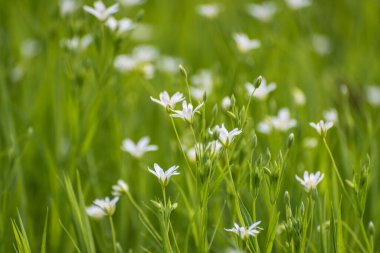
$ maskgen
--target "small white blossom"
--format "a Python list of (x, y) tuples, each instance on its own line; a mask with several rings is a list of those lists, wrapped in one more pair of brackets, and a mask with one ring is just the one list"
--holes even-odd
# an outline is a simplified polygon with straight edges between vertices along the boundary
[(146, 1), (144, 0), (119, 0), (119, 3), (127, 7), (130, 7), (143, 4)]
[(208, 151), (211, 156), (213, 156), (219, 153), (219, 152), (222, 148), (223, 147), (221, 143), (218, 141), (214, 140), (214, 141), (209, 142), (206, 147), (206, 151)]
[(322, 120), (317, 123), (312, 123), (314, 122), (309, 123), (311, 127), (313, 127), (319, 134), (320, 135), (324, 138), (326, 135), (328, 130), (332, 127), (333, 127), (333, 122), (326, 122), (326, 123)]
[(188, 158), (191, 162), (196, 162), (196, 151), (195, 147), (191, 147), (193, 148), (188, 149), (186, 153)]
[(158, 49), (154, 46), (150, 45), (141, 45), (139, 46), (134, 48), (132, 53), (132, 57), (137, 61), (135, 62), (142, 63), (151, 62), (155, 60), (159, 57), (159, 53)]
[(231, 144), (235, 137), (241, 134), (242, 132), (242, 130), (240, 130), (237, 128), (234, 129), (229, 132), (225, 127), (223, 123), (222, 126), (216, 125), (213, 130), (214, 131), (209, 130), (210, 134), (216, 134), (219, 142), (225, 147), (227, 147)]
[(287, 5), (291, 8), (295, 10), (301, 9), (307, 7), (311, 5), (311, 0), (286, 0)]
[(203, 102), (200, 104), (194, 109), (193, 110), (193, 105), (189, 103), (188, 105), (186, 101), (183, 101), (183, 107), (182, 111), (178, 110), (174, 110), (175, 113), (170, 115), (172, 117), (177, 117), (182, 119), (187, 122), (191, 124), (193, 121), (196, 112), (197, 113), (203, 105), (204, 104)]
[(93, 42), (93, 38), (92, 35), (88, 34), (81, 37), (76, 36), (74, 37), (69, 39), (65, 39), (61, 41), (61, 46), (70, 50), (74, 52), (79, 52), (83, 51)]
[(256, 19), (257, 19), (263, 22), (267, 22), (271, 20), (276, 12), (277, 11), (277, 7), (274, 3), (270, 2), (265, 2), (261, 4), (250, 4), (247, 6), (247, 10), (250, 15)]
[(264, 121), (258, 123), (257, 127), (257, 131), (262, 133), (265, 134), (269, 134), (271, 133), (273, 129), (272, 125), (272, 121), (271, 117), (266, 117)]
[(119, 10), (119, 4), (115, 4), (111, 6), (108, 8), (106, 8), (105, 4), (101, 1), (98, 1), (94, 2), (94, 8), (91, 7), (86, 5), (83, 8), (85, 11), (91, 14), (101, 21), (104, 21)]
[(379, 86), (371, 85), (366, 87), (366, 94), (368, 103), (373, 106), (376, 107), (380, 106), (380, 88)]
[(338, 114), (335, 108), (331, 108), (323, 112), (323, 117), (326, 122), (332, 122), (334, 123), (338, 121)]
[(318, 34), (314, 34), (312, 38), (312, 44), (315, 51), (317, 53), (320, 55), (326, 55), (330, 53), (331, 51), (331, 44), (329, 38), (326, 36)]
[(176, 170), (180, 167), (176, 165), (171, 167), (166, 171), (164, 171), (156, 162), (154, 165), (154, 171), (149, 168), (148, 167), (149, 172), (156, 176), (161, 184), (164, 186), (166, 186), (169, 182), (170, 178), (174, 175), (179, 175), (180, 173)]
[[(118, 202), (119, 198), (120, 197), (116, 197), (112, 199), (111, 199), (107, 197), (104, 199), (96, 199), (93, 203), (93, 205), (86, 208), (87, 214), (92, 217), (97, 218), (101, 218), (106, 215), (111, 217), (114, 213), (116, 209), (116, 203)], [(101, 210), (104, 214), (102, 215)]]
[(135, 69), (137, 64), (135, 60), (131, 57), (123, 54), (124, 55), (119, 55), (115, 57), (114, 62), (114, 67), (119, 71), (124, 73), (129, 72)]
[(170, 56), (161, 56), (157, 61), (158, 67), (160, 71), (172, 74), (174, 74), (178, 72), (178, 67), (181, 63), (182, 61), (181, 59)]
[(214, 79), (211, 71), (209, 70), (200, 70), (199, 72), (191, 77), (191, 82), (194, 86), (190, 87), (191, 96), (195, 99), (199, 101), (203, 100), (204, 93), (208, 94), (211, 93), (214, 82)]
[(117, 20), (112, 16), (108, 18), (105, 24), (108, 28), (118, 36), (121, 36), (127, 32), (132, 30), (134, 28), (134, 24), (131, 19), (125, 18), (118, 20)]
[(78, 2), (74, 0), (60, 0), (59, 5), (60, 13), (62, 17), (64, 17), (71, 14), (76, 11), (79, 7)]
[(277, 86), (276, 83), (272, 82), (267, 85), (266, 79), (264, 78), (263, 78), (260, 85), (257, 89), (255, 89), (253, 84), (248, 82), (247, 82), (245, 86), (249, 97), (250, 96), (253, 94), (253, 98), (254, 97), (260, 100), (265, 100), (270, 92), (271, 92), (276, 89)]
[(296, 175), (296, 180), (297, 180), (304, 186), (306, 191), (309, 192), (311, 189), (315, 189), (317, 185), (321, 182), (324, 176), (324, 174), (321, 174), (318, 170), (315, 174), (311, 173), (310, 172), (310, 176), (308, 171), (305, 171), (303, 175), (303, 179), (302, 179)]
[(223, 109), (225, 110), (229, 110), (231, 106), (231, 98), (229, 96), (225, 96), (227, 97), (224, 97), (221, 104)]
[(209, 19), (213, 19), (217, 17), (219, 14), (221, 9), (220, 5), (216, 4), (203, 4), (197, 6), (197, 10), (198, 14), (205, 17)]
[(42, 51), (42, 47), (41, 43), (37, 40), (32, 38), (28, 38), (24, 40), (21, 42), (20, 52), (23, 58), (30, 59), (36, 56)]
[(246, 34), (242, 33), (235, 33), (233, 36), (234, 39), (236, 43), (238, 50), (242, 53), (246, 53), (254, 49), (255, 49), (259, 48), (261, 44), (259, 40), (255, 39), (249, 39), (249, 38)]
[(128, 186), (123, 180), (119, 179), (116, 184), (112, 186), (112, 195), (115, 196), (120, 196), (127, 193), (129, 191), (129, 187)]
[(297, 121), (295, 119), (291, 119), (290, 117), (290, 113), (288, 108), (281, 108), (279, 111), (277, 116), (273, 117), (272, 118), (272, 124), (273, 128), (281, 132), (285, 132), (294, 127), (297, 125)]
[(302, 90), (298, 88), (294, 88), (292, 93), (295, 104), (300, 105), (298, 106), (302, 106), (305, 105), (306, 101), (306, 99), (305, 95)]
[(232, 232), (238, 235), (242, 240), (246, 240), (250, 236), (256, 237), (260, 232), (260, 230), (263, 230), (263, 228), (257, 226), (261, 223), (261, 221), (257, 221), (248, 227), (248, 228), (244, 226), (240, 226), (236, 223), (234, 223), (234, 227), (230, 229), (224, 229), (227, 231)]
[(186, 98), (184, 98), (182, 93), (177, 92), (170, 97), (167, 91), (164, 91), (159, 94), (159, 100), (152, 97), (150, 97), (152, 101), (159, 104), (168, 110), (173, 109), (176, 104), (184, 100)]
[(150, 139), (150, 138), (146, 136), (142, 138), (141, 138), (137, 144), (135, 144), (132, 140), (128, 139), (126, 139), (123, 141), (121, 149), (126, 152), (130, 153), (133, 157), (137, 158), (141, 158), (146, 152), (154, 151), (158, 150), (158, 147), (155, 145), (149, 145)]

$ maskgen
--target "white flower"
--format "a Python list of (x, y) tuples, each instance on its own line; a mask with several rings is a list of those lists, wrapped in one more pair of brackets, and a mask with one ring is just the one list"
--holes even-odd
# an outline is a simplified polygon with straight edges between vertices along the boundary
[(203, 97), (204, 93), (208, 94), (212, 91), (212, 87), (214, 82), (212, 74), (212, 72), (208, 70), (200, 70), (199, 72), (191, 77), (191, 82), (194, 86), (190, 87), (191, 96), (197, 100), (200, 101), (204, 98)]
[(338, 114), (335, 108), (331, 108), (323, 112), (323, 116), (324, 120), (326, 120), (328, 122), (332, 122), (334, 123), (338, 121)]
[(184, 100), (186, 98), (184, 98), (182, 93), (177, 92), (170, 97), (167, 91), (164, 91), (159, 94), (159, 100), (152, 97), (150, 97), (152, 101), (161, 105), (166, 109), (169, 111), (171, 110), (169, 109), (173, 109), (176, 104)]
[(112, 186), (112, 195), (115, 196), (120, 196), (127, 193), (129, 191), (129, 187), (128, 186), (123, 180), (119, 179), (116, 184)]
[(215, 19), (213, 18), (217, 17), (220, 12), (220, 5), (216, 4), (203, 4), (197, 6), (197, 10), (198, 14), (205, 17), (211, 19)]
[(76, 52), (74, 51), (79, 52), (84, 50), (92, 43), (93, 39), (92, 35), (87, 34), (82, 37), (75, 36), (75, 37), (69, 39), (65, 39), (61, 41), (62, 48), (63, 47), (64, 47), (70, 50)]
[(166, 171), (164, 171), (156, 162), (154, 165), (154, 171), (149, 168), (148, 167), (149, 172), (156, 176), (161, 184), (164, 186), (166, 186), (169, 182), (170, 178), (174, 175), (179, 175), (180, 173), (176, 170), (180, 167), (176, 165), (171, 167)]
[(119, 0), (120, 4), (121, 4), (127, 7), (138, 5), (140, 5), (144, 3), (146, 1), (144, 0)]
[(135, 68), (137, 64), (135, 60), (131, 57), (127, 55), (119, 55), (117, 56), (116, 56), (113, 63), (115, 68), (116, 69), (121, 72), (126, 73), (124, 72), (129, 72), (135, 69)]
[(242, 130), (240, 130), (237, 128), (234, 129), (229, 132), (225, 127), (223, 123), (222, 126), (216, 125), (213, 130), (214, 131), (209, 130), (210, 134), (216, 134), (219, 142), (225, 147), (228, 147), (232, 142), (236, 136), (242, 133)]
[(170, 56), (161, 56), (157, 61), (158, 66), (159, 70), (167, 73), (174, 74), (178, 72), (178, 67), (181, 63), (182, 61), (181, 59)]
[(250, 4), (247, 6), (247, 10), (250, 15), (255, 18), (261, 21), (265, 22), (270, 21), (273, 17), (277, 10), (277, 8), (275, 4), (271, 2), (265, 2), (261, 4)]
[(224, 97), (221, 104), (222, 104), (222, 108), (227, 111), (228, 110), (230, 109), (231, 105), (231, 98), (229, 96), (225, 96), (227, 97)]
[(294, 88), (292, 93), (294, 101), (297, 105), (301, 106), (305, 105), (306, 101), (306, 99), (305, 95), (302, 90), (298, 88)]
[(149, 145), (150, 139), (150, 138), (146, 136), (142, 138), (141, 138), (137, 144), (135, 144), (132, 140), (128, 139), (126, 139), (123, 141), (121, 149), (126, 152), (130, 153), (133, 157), (137, 158), (141, 158), (146, 152), (154, 151), (158, 150), (158, 147), (155, 145)]
[(20, 52), (23, 57), (27, 59), (30, 59), (36, 56), (41, 52), (42, 48), (41, 44), (38, 40), (31, 38), (29, 38), (22, 41), (20, 49)]
[(219, 141), (214, 140), (214, 141), (209, 142), (207, 146), (206, 147), (206, 151), (208, 151), (211, 156), (213, 156), (219, 153), (219, 152), (223, 146), (222, 145)]
[(312, 123), (314, 122), (309, 123), (311, 127), (313, 127), (319, 134), (320, 135), (324, 138), (326, 135), (328, 130), (332, 127), (333, 127), (333, 122), (326, 122), (326, 123), (322, 120), (317, 123)]
[(108, 8), (106, 8), (105, 4), (101, 1), (98, 1), (94, 2), (94, 8), (90, 7), (86, 5), (83, 8), (85, 11), (91, 14), (101, 21), (105, 21), (108, 18), (113, 14), (117, 12), (118, 12), (119, 6), (119, 4), (115, 4), (111, 6)]
[(253, 94), (254, 97), (260, 100), (265, 100), (270, 92), (271, 92), (276, 89), (277, 86), (276, 83), (270, 83), (267, 85), (265, 77), (264, 79), (263, 77), (260, 86), (256, 89), (255, 90), (254, 85), (248, 82), (247, 82), (245, 86), (249, 97), (250, 96)]
[(305, 189), (307, 192), (311, 190), (311, 189), (315, 189), (317, 185), (321, 182), (324, 176), (324, 174), (321, 174), (318, 170), (315, 174), (311, 173), (310, 172), (310, 176), (308, 171), (305, 171), (302, 179), (296, 175), (296, 180), (298, 180), (305, 188)]
[(259, 40), (255, 39), (249, 39), (249, 38), (246, 34), (240, 33), (235, 33), (233, 36), (234, 39), (237, 45), (238, 50), (242, 53), (246, 53), (254, 49), (255, 49), (259, 48), (261, 44)]
[(269, 134), (271, 133), (273, 129), (272, 125), (272, 121), (271, 117), (266, 117), (264, 121), (260, 122), (257, 126), (257, 131), (262, 133), (265, 134)]
[(183, 108), (182, 111), (178, 110), (174, 110), (175, 114), (172, 114), (169, 116), (173, 117), (177, 117), (182, 119), (187, 122), (191, 124), (193, 121), (195, 115), (203, 105), (204, 104), (203, 102), (200, 104), (194, 109), (193, 110), (193, 105), (189, 103), (188, 105), (186, 101), (183, 101), (183, 105), (182, 103)]
[(78, 3), (77, 1), (73, 0), (60, 0), (59, 4), (60, 12), (61, 16), (64, 17), (74, 12), (79, 8)]
[(312, 44), (315, 51), (316, 52), (320, 55), (324, 55), (329, 54), (331, 50), (331, 46), (329, 38), (323, 35), (318, 34), (314, 34), (312, 38)]
[(281, 108), (279, 111), (277, 116), (271, 118), (273, 128), (281, 132), (285, 132), (291, 128), (295, 127), (297, 125), (297, 121), (295, 119), (291, 119), (290, 117), (290, 113), (288, 108)]
[(107, 197), (104, 199), (97, 199), (93, 202), (94, 204), (93, 205), (86, 208), (87, 214), (92, 217), (97, 218), (101, 218), (106, 215), (111, 216), (113, 215), (116, 209), (116, 203), (118, 202), (119, 198), (120, 197), (116, 197), (111, 200), (111, 199)]
[(291, 8), (295, 10), (296, 10), (307, 7), (312, 4), (310, 0), (286, 0), (287, 5)]
[(196, 151), (195, 147), (191, 147), (193, 148), (188, 149), (186, 153), (188, 158), (191, 162), (196, 162)]
[(224, 229), (227, 231), (235, 233), (243, 240), (247, 240), (249, 236), (257, 237), (255, 236), (261, 232), (259, 231), (264, 229), (260, 227), (257, 226), (261, 223), (261, 221), (257, 221), (248, 227), (248, 228), (244, 226), (240, 227), (237, 223), (234, 223), (234, 227), (230, 229)]
[(131, 19), (125, 18), (118, 20), (117, 20), (112, 16), (108, 18), (105, 24), (111, 31), (116, 33), (116, 35), (120, 36), (134, 28), (134, 24)]
[(375, 107), (376, 107), (380, 106), (380, 88), (379, 86), (371, 85), (366, 87), (366, 94), (368, 103)]

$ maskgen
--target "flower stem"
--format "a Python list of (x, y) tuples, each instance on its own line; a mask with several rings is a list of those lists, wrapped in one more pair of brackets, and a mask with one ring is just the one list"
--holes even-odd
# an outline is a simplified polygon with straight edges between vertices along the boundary
[(112, 236), (112, 240), (113, 252), (116, 253), (117, 253), (116, 242), (116, 238), (114, 226), (112, 218), (113, 217), (109, 215), (109, 217), (108, 215), (111, 231)]

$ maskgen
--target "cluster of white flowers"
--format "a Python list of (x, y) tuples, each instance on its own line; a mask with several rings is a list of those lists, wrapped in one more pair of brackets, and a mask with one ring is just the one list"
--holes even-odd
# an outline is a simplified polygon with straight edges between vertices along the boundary
[(281, 132), (285, 132), (294, 127), (297, 125), (297, 121), (294, 119), (290, 118), (290, 113), (288, 108), (281, 108), (279, 111), (277, 116), (274, 116), (268, 117), (263, 121), (258, 124), (257, 129), (260, 132), (266, 134), (270, 134), (273, 130), (274, 129)]

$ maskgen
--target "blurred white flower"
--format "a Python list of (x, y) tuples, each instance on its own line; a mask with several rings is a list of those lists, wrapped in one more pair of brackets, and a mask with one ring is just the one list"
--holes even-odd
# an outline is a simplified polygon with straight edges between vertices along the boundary
[(124, 5), (122, 6), (130, 7), (143, 4), (146, 1), (144, 0), (118, 0), (120, 4)]
[(224, 97), (221, 103), (223, 109), (227, 111), (228, 110), (231, 108), (231, 98), (229, 96), (225, 96), (227, 97)]
[(249, 39), (249, 38), (246, 34), (242, 33), (236, 33), (232, 35), (236, 43), (238, 50), (242, 53), (246, 53), (254, 49), (255, 49), (259, 48), (261, 44), (259, 40), (255, 39)]
[(335, 108), (331, 108), (323, 112), (323, 117), (326, 122), (330, 122), (334, 123), (338, 121), (338, 114)]
[(173, 74), (178, 73), (178, 66), (181, 64), (182, 60), (178, 58), (170, 56), (162, 56), (157, 59), (157, 63), (159, 70), (168, 73)]
[(76, 11), (79, 7), (79, 5), (78, 1), (74, 0), (60, 0), (59, 4), (60, 14), (63, 18), (64, 17), (71, 14)]
[(225, 127), (223, 123), (222, 126), (217, 125), (212, 129), (214, 130), (209, 130), (210, 134), (216, 134), (217, 137), (219, 142), (225, 147), (227, 147), (231, 144), (234, 139), (234, 138), (242, 133), (242, 130), (240, 130), (237, 128), (234, 129), (229, 132)]
[(311, 173), (310, 172), (310, 176), (308, 171), (305, 171), (303, 175), (303, 179), (302, 179), (296, 175), (296, 180), (297, 180), (304, 186), (306, 191), (309, 192), (311, 189), (315, 189), (317, 185), (321, 182), (324, 176), (324, 174), (321, 174), (318, 170), (315, 174)]
[(248, 95), (249, 96), (254, 95), (252, 96), (260, 100), (265, 100), (270, 92), (271, 92), (276, 89), (277, 86), (276, 83), (272, 82), (267, 85), (266, 79), (264, 78), (263, 77), (260, 86), (256, 89), (255, 89), (253, 84), (248, 82), (245, 85)]
[(242, 240), (246, 240), (250, 236), (256, 237), (260, 232), (260, 230), (263, 230), (263, 228), (257, 226), (261, 223), (261, 221), (257, 221), (248, 227), (248, 228), (244, 226), (240, 227), (237, 223), (234, 223), (234, 227), (230, 229), (224, 229), (227, 231), (232, 232), (238, 235)]
[(285, 132), (294, 127), (297, 125), (297, 121), (295, 119), (291, 119), (290, 117), (290, 113), (288, 108), (281, 108), (279, 111), (277, 116), (272, 117), (272, 124), (273, 128), (281, 132)]
[(321, 120), (317, 123), (310, 122), (309, 125), (315, 129), (318, 133), (320, 135), (324, 138), (325, 136), (326, 138), (327, 131), (334, 125), (333, 122), (326, 122), (326, 123), (322, 120)]
[(148, 45), (141, 45), (139, 46), (134, 48), (132, 53), (132, 57), (134, 58), (136, 62), (141, 63), (151, 62), (155, 60), (156, 60), (159, 55), (158, 49), (154, 46)]
[(149, 168), (148, 167), (149, 172), (156, 176), (158, 179), (161, 185), (166, 186), (169, 182), (170, 178), (174, 175), (179, 175), (180, 173), (176, 170), (180, 167), (176, 165), (171, 167), (166, 171), (164, 171), (156, 162), (154, 165), (154, 171)]
[(305, 105), (306, 101), (306, 98), (302, 90), (296, 87), (297, 88), (294, 88), (292, 93), (294, 101), (297, 105), (301, 106)]
[(273, 17), (277, 10), (277, 6), (273, 3), (271, 2), (264, 2), (261, 4), (251, 4), (247, 5), (247, 10), (250, 15), (256, 19), (261, 20), (259, 21), (267, 22), (271, 20), (272, 20)]
[(11, 70), (10, 75), (10, 79), (13, 83), (17, 83), (17, 82), (21, 81), (25, 74), (24, 68), (20, 65), (18, 65), (14, 67)]
[(190, 88), (191, 96), (195, 99), (202, 102), (204, 93), (208, 94), (211, 93), (214, 81), (212, 73), (210, 70), (199, 70), (198, 73), (192, 76), (191, 79), (192, 86)]
[(137, 144), (136, 144), (130, 139), (126, 139), (123, 141), (121, 149), (126, 152), (130, 153), (133, 157), (137, 158), (141, 158), (146, 152), (154, 151), (158, 150), (158, 146), (154, 145), (149, 145), (150, 139), (150, 138), (146, 136), (139, 140)]
[(119, 179), (116, 184), (112, 186), (112, 195), (115, 196), (120, 196), (127, 193), (129, 191), (129, 187), (128, 186), (123, 180)]
[(93, 42), (93, 38), (92, 35), (87, 34), (82, 37), (75, 36), (75, 37), (69, 39), (65, 39), (61, 40), (61, 46), (70, 50), (74, 52), (79, 52), (83, 51)]
[(107, 215), (108, 216), (112, 216), (114, 213), (116, 209), (116, 203), (118, 202), (119, 198), (120, 197), (114, 197), (111, 201), (111, 199), (107, 197), (104, 199), (96, 199), (93, 203), (93, 205), (86, 208), (87, 214), (92, 217), (98, 219), (103, 217)]
[(196, 151), (195, 147), (191, 147), (193, 148), (188, 149), (186, 153), (188, 158), (191, 162), (196, 162)]
[(183, 105), (182, 103), (183, 108), (182, 111), (178, 110), (174, 110), (175, 113), (170, 115), (172, 117), (177, 117), (182, 119), (190, 124), (192, 124), (193, 120), (195, 115), (203, 105), (204, 104), (203, 102), (200, 104), (194, 109), (193, 110), (193, 105), (189, 103), (188, 105), (186, 101), (183, 101)]
[(150, 63), (146, 63), (148, 64), (143, 64), (141, 68), (143, 74), (146, 79), (150, 79), (154, 78), (155, 70), (156, 70), (154, 65)]
[(366, 87), (366, 94), (368, 103), (375, 107), (376, 107), (380, 106), (380, 88), (379, 86), (371, 85)]
[(37, 40), (32, 38), (28, 38), (28, 39), (23, 40), (21, 44), (20, 52), (23, 58), (28, 59), (30, 59), (36, 56), (41, 52), (42, 48), (41, 43)]
[(116, 35), (120, 36), (124, 34), (129, 31), (130, 31), (134, 28), (134, 24), (131, 19), (126, 18), (122, 18), (124, 19), (117, 20), (112, 16), (108, 18), (105, 24), (112, 32), (116, 33)]
[(301, 9), (307, 7), (311, 5), (311, 0), (286, 0), (287, 5), (291, 8), (295, 10)]
[(170, 97), (167, 91), (164, 91), (159, 94), (159, 100), (152, 97), (150, 97), (152, 101), (159, 104), (169, 111), (174, 108), (175, 105), (180, 102), (184, 100), (186, 98), (184, 98), (182, 93), (177, 92)]
[(309, 138), (304, 138), (303, 141), (303, 147), (310, 149), (311, 149), (315, 148), (318, 144), (318, 140), (317, 139), (312, 137), (307, 137)]
[(219, 153), (219, 152), (222, 148), (223, 147), (221, 143), (218, 141), (214, 140), (214, 141), (209, 142), (206, 147), (206, 151), (208, 151), (211, 156), (213, 156)]
[(85, 11), (91, 14), (101, 21), (104, 21), (119, 10), (119, 4), (115, 4), (111, 6), (108, 8), (106, 8), (105, 4), (101, 1), (98, 1), (94, 2), (94, 8), (91, 7), (86, 5), (84, 7), (83, 5), (84, 12)]
[(209, 19), (213, 19), (217, 17), (219, 14), (221, 10), (221, 6), (218, 4), (203, 4), (197, 6), (197, 10), (198, 14), (205, 17)]
[(117, 69), (119, 71), (124, 73), (127, 72), (131, 71), (135, 69), (137, 64), (135, 60), (130, 56), (126, 55), (120, 55), (116, 56), (113, 63), (116, 70)]
[(320, 55), (325, 55), (329, 54), (331, 50), (331, 46), (329, 38), (326, 36), (318, 34), (314, 34), (312, 37), (312, 44), (315, 51), (316, 52)]
[(271, 133), (273, 128), (272, 126), (272, 122), (271, 117), (266, 117), (264, 120), (264, 121), (259, 122), (257, 126), (257, 131), (262, 133), (265, 134), (269, 134)]

